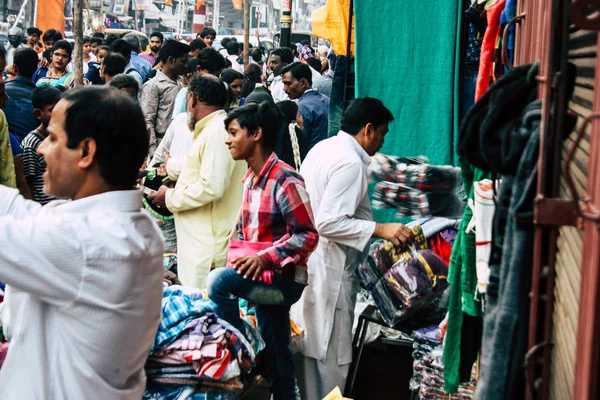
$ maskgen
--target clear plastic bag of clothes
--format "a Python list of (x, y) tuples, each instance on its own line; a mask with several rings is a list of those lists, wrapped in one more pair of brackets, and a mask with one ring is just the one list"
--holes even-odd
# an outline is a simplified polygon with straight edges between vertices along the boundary
[[(360, 279), (360, 285), (367, 290), (372, 290), (375, 285), (392, 266), (401, 259), (408, 259), (412, 257), (410, 251), (405, 248), (401, 248), (395, 247), (393, 243), (388, 241), (377, 241), (372, 243), (367, 257), (364, 262), (360, 264), (356, 272)], [(413, 234), (412, 245), (418, 249), (427, 249), (428, 245), (420, 225), (416, 225), (411, 229)]]
[(378, 208), (396, 208), (398, 211), (398, 217), (412, 217), (416, 219), (425, 218), (433, 216), (437, 217), (458, 218), (463, 214), (466, 203), (463, 201), (464, 191), (460, 187), (454, 192), (429, 192), (416, 189), (403, 184), (385, 181), (376, 184), (373, 191), (373, 207)]
[(405, 177), (400, 179), (398, 182), (403, 183), (412, 188), (428, 192), (444, 193), (453, 192), (457, 192), (462, 186), (462, 177), (460, 168), (449, 166), (442, 166), (426, 164), (419, 164), (415, 165), (408, 165), (405, 170)]
[(415, 315), (418, 311), (427, 306), (433, 306), (439, 299), (441, 295), (448, 286), (447, 280), (448, 268), (439, 257), (429, 250), (418, 250), (411, 245), (411, 257), (407, 259), (402, 259), (393, 265), (375, 285), (372, 290), (373, 297), (385, 322), (390, 326), (395, 326), (404, 320)]
[(376, 179), (382, 181), (397, 180), (397, 175), (401, 170), (405, 170), (408, 165), (422, 164), (428, 161), (427, 157), (423, 156), (415, 157), (405, 157), (391, 156), (379, 153), (372, 157), (372, 161), (369, 167), (370, 174)]

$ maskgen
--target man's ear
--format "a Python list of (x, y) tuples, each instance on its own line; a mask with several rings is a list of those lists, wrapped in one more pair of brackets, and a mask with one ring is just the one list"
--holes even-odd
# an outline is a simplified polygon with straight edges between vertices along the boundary
[(89, 168), (94, 162), (97, 149), (97, 144), (94, 139), (86, 138), (80, 142), (79, 147), (81, 158), (78, 163), (78, 166), (83, 169)]
[(369, 137), (374, 133), (375, 129), (372, 123), (367, 123), (365, 126), (365, 134), (368, 138)]
[(39, 120), (41, 119), (42, 110), (41, 110), (37, 108), (35, 108), (33, 112), (34, 113), (34, 117)]
[(263, 132), (262, 127), (258, 127), (254, 133), (253, 135), (254, 139), (255, 143), (256, 142), (260, 141), (263, 137)]

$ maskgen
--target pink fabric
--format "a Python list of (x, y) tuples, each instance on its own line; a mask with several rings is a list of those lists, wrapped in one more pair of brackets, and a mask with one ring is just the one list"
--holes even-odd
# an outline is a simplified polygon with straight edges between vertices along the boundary
[(493, 66), (494, 54), (497, 41), (500, 34), (500, 18), (506, 2), (506, 0), (498, 0), (487, 8), (487, 15), (488, 25), (482, 42), (480, 62), (475, 95), (475, 102), (488, 90), (493, 70)]
[(6, 358), (8, 351), (9, 347), (9, 343), (7, 342), (2, 342), (4, 343), (0, 343), (0, 368), (1, 368)]
[[(253, 242), (234, 239), (230, 239), (228, 254), (227, 265), (230, 268), (234, 268), (233, 261), (240, 257), (252, 255), (256, 255), (261, 251), (269, 248), (273, 246), (273, 242)], [(260, 282), (271, 285), (274, 271), (270, 270), (264, 270), (258, 280)]]

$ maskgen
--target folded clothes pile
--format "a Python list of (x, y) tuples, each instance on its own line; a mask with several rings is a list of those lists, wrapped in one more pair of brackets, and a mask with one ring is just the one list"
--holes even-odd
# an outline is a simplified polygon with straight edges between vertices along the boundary
[(413, 376), (410, 382), (410, 388), (414, 393), (418, 393), (418, 398), (424, 400), (445, 400), (449, 398), (455, 399), (468, 400), (472, 399), (475, 389), (475, 384), (473, 380), (460, 386), (457, 393), (450, 395), (444, 392), (444, 377), (443, 373), (444, 367), (442, 361), (442, 346), (438, 339), (440, 327), (436, 326), (432, 326), (415, 331), (412, 336), (414, 340), (413, 362)]
[(379, 180), (374, 189), (373, 196), (373, 206), (379, 208), (397, 208), (399, 217), (423, 218), (433, 216), (454, 218), (462, 215), (465, 207), (461, 173), (459, 168), (448, 166), (438, 166), (421, 163), (405, 163), (397, 158), (379, 154), (375, 156), (377, 166), (373, 168), (373, 176)]
[(145, 399), (162, 398), (152, 397), (154, 393), (180, 392), (183, 387), (193, 387), (192, 394), (203, 394), (208, 397), (162, 397), (182, 399), (211, 398), (224, 398), (233, 392), (238, 394), (243, 388), (242, 377), (254, 367), (256, 354), (264, 348), (264, 343), (255, 329), (247, 322), (243, 334), (227, 322), (216, 317), (213, 301), (205, 298), (202, 290), (174, 285), (163, 288), (162, 319), (152, 349), (145, 366), (147, 378), (149, 382)]

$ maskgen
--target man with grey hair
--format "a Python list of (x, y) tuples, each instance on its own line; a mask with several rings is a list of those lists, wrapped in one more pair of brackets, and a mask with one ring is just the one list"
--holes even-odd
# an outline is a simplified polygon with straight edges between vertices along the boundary
[(130, 61), (133, 66), (140, 74), (143, 82), (145, 82), (149, 73), (153, 66), (146, 60), (142, 58), (138, 55), (141, 51), (140, 38), (136, 33), (131, 32), (127, 34), (122, 38), (131, 46), (131, 57)]

